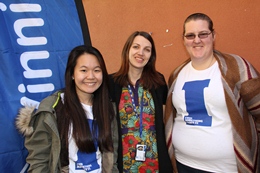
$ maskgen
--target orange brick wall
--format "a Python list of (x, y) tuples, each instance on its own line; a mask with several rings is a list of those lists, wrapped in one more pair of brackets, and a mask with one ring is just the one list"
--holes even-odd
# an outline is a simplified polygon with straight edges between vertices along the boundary
[(215, 48), (223, 52), (238, 54), (248, 60), (260, 71), (260, 50), (259, 46), (260, 42), (260, 1), (256, 0), (175, 0), (142, 0), (83, 0), (83, 2), (91, 37), (92, 45), (98, 48), (104, 56), (109, 73), (115, 72), (120, 66), (121, 51), (128, 36), (135, 30), (143, 30), (152, 33), (155, 42), (157, 53), (157, 70), (164, 74), (167, 81), (171, 71), (189, 56), (185, 52), (182, 40), (182, 25), (186, 17), (192, 13), (201, 12), (210, 16), (214, 23), (214, 27), (217, 34)]

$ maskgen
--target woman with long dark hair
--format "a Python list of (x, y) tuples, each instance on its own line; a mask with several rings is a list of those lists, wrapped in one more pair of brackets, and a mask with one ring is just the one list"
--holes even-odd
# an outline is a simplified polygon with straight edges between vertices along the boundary
[(125, 44), (122, 51), (122, 58), (120, 70), (110, 76), (110, 92), (112, 99), (116, 104), (117, 110), (117, 117), (119, 133), (118, 167), (120, 172), (160, 172), (164, 173), (172, 172), (172, 168), (165, 142), (163, 118), (163, 106), (165, 103), (167, 95), (167, 86), (163, 75), (156, 71), (155, 65), (156, 59), (156, 51), (153, 39), (149, 33), (142, 31), (136, 31), (130, 35)]
[(96, 48), (89, 46), (82, 45), (76, 47), (70, 52), (65, 73), (65, 88), (44, 99), (40, 104), (38, 109), (34, 113), (32, 108), (22, 108), (17, 119), (17, 127), (25, 136), (25, 146), (28, 150), (28, 154), (27, 161), (30, 165), (29, 172), (59, 172), (63, 171), (72, 173), (89, 172), (93, 173), (110, 172), (117, 172), (117, 168), (113, 165), (116, 155), (113, 154), (116, 149), (113, 145), (113, 138), (115, 142), (117, 136), (116, 123), (114, 120), (114, 112), (112, 104), (109, 99), (108, 86), (109, 81), (105, 63), (101, 54)]

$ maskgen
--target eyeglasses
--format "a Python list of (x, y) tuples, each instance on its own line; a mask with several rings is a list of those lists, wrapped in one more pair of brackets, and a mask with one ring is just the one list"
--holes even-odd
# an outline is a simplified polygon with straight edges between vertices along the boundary
[[(201, 39), (207, 38), (208, 36), (209, 35), (213, 32), (208, 32), (210, 33), (199, 33), (197, 36)], [(192, 40), (196, 38), (196, 35), (192, 33), (190, 34), (184, 35), (185, 38), (189, 40)]]

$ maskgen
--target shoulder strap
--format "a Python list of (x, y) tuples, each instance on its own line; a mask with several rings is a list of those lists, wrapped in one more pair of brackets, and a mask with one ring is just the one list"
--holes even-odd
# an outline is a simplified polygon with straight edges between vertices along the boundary
[(55, 102), (52, 107), (55, 108), (57, 105), (60, 99), (61, 92), (58, 92), (58, 96), (56, 101)]

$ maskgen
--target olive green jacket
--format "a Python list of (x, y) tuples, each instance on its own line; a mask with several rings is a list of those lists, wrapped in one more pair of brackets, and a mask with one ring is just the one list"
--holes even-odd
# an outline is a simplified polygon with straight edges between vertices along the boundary
[[(35, 107), (27, 106), (21, 108), (16, 120), (16, 125), (18, 129), (25, 137), (25, 146), (29, 153), (26, 160), (30, 165), (28, 172), (31, 173), (52, 173), (69, 172), (68, 166), (61, 168), (60, 159), (59, 160), (60, 155), (61, 145), (60, 138), (57, 126), (56, 117), (55, 106), (58, 101), (60, 97), (58, 91), (52, 95), (46, 98), (40, 103), (39, 108), (35, 111)], [(117, 159), (117, 154), (118, 140), (116, 120), (111, 123), (114, 146), (114, 153), (110, 152), (102, 152), (102, 172), (107, 173), (114, 173), (118, 172), (116, 161)]]

